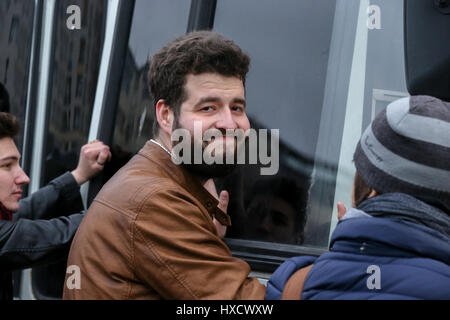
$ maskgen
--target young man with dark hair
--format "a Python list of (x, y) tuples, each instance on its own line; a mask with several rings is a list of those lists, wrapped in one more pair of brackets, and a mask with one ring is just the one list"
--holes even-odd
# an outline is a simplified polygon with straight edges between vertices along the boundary
[[(229, 216), (225, 213), (228, 194), (223, 191), (219, 201), (211, 178), (226, 174), (228, 167), (203, 163), (193, 166), (188, 163), (177, 164), (173, 162), (174, 152), (173, 133), (178, 129), (186, 130), (194, 136), (190, 143), (199, 143), (202, 151), (210, 145), (195, 137), (195, 123), (201, 123), (201, 135), (210, 128), (221, 131), (241, 129), (245, 131), (250, 127), (245, 111), (245, 93), (244, 84), (250, 58), (233, 42), (213, 32), (203, 31), (191, 33), (176, 39), (164, 47), (152, 57), (149, 74), (149, 87), (154, 100), (153, 112), (155, 117), (154, 136), (131, 160), (106, 183), (92, 204), (72, 244), (68, 264), (78, 266), (81, 272), (80, 289), (64, 288), (64, 299), (264, 299), (265, 287), (255, 278), (249, 278), (250, 267), (246, 262), (232, 256), (230, 250), (221, 239), (223, 227), (230, 224)], [(229, 142), (235, 147), (234, 138), (225, 137), (215, 144)]]
[(20, 156), (13, 139), (19, 132), (19, 126), (15, 117), (7, 113), (0, 112), (0, 300), (12, 300), (12, 271), (31, 267), (45, 263), (54, 262), (66, 257), (73, 236), (85, 213), (70, 214), (84, 210), (78, 187), (103, 169), (103, 165), (97, 163), (108, 159), (110, 155), (109, 149), (100, 142), (96, 142), (83, 147), (77, 168), (55, 179), (26, 199), (20, 200), (22, 196), (22, 187), (30, 182), (29, 178), (20, 166)]
[(340, 221), (333, 233), (329, 251), (318, 258), (302, 256), (290, 259), (277, 269), (268, 283), (266, 298), (271, 299), (360, 299), (450, 299), (450, 103), (428, 96), (413, 96), (395, 101), (377, 116), (363, 134), (354, 153), (356, 172), (352, 195), (354, 208), (347, 211), (342, 203), (338, 203), (338, 217)]

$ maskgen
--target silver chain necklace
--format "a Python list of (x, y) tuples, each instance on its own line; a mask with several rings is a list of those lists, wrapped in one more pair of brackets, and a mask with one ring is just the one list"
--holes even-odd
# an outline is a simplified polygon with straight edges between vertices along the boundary
[(171, 152), (168, 151), (162, 144), (158, 142), (153, 139), (150, 139), (150, 143), (151, 142), (157, 145), (167, 152), (170, 156), (172, 156)]

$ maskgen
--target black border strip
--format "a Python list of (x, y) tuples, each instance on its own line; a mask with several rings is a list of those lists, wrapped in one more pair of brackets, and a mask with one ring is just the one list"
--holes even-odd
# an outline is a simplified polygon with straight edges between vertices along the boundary
[(327, 252), (327, 249), (318, 247), (311, 247), (294, 245), (277, 243), (256, 241), (250, 240), (232, 239), (226, 238), (224, 241), (230, 249), (233, 255), (246, 261), (250, 266), (252, 271), (273, 273), (286, 259), (296, 256), (305, 256), (303, 255), (319, 257), (323, 253)]
[[(33, 33), (34, 33), (33, 37), (34, 43), (32, 48), (33, 56), (33, 65), (30, 64), (30, 71), (29, 83), (30, 91), (27, 100), (29, 108), (26, 112), (25, 124), (27, 127), (27, 133), (23, 138), (22, 155), (22, 161), (21, 165), (23, 170), (29, 173), (31, 168), (31, 162), (33, 150), (35, 125), (36, 119), (36, 110), (38, 90), (40, 61), (41, 41), (42, 18), (43, 12), (43, 0), (38, 0), (34, 10)], [(29, 184), (24, 187), (25, 193), (23, 194), (28, 195), (28, 190)]]
[[(119, 4), (118, 15), (116, 19), (115, 32), (111, 52), (111, 59), (105, 90), (103, 93), (102, 110), (99, 122), (99, 129), (97, 138), (102, 141), (107, 145), (111, 145), (113, 140), (114, 128), (121, 87), (122, 79), (126, 57), (132, 20), (135, 4), (135, 0), (121, 0)], [(100, 175), (90, 181), (87, 203), (88, 207), (91, 203), (104, 184), (103, 172)]]
[(213, 27), (216, 8), (217, 0), (192, 0), (191, 5), (189, 16), (187, 29), (187, 33), (198, 30), (211, 30)]

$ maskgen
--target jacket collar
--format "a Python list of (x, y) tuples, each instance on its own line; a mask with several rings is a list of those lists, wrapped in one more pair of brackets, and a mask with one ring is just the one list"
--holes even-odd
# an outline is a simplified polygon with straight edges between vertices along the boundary
[(193, 175), (181, 166), (174, 163), (167, 151), (153, 142), (147, 141), (138, 154), (146, 158), (151, 161), (157, 166), (172, 180), (178, 184), (198, 200), (204, 207), (207, 210), (211, 217), (216, 218), (222, 225), (231, 226), (231, 220), (229, 215), (225, 213), (217, 207), (219, 201), (205, 189), (200, 182), (199, 178)]
[(448, 213), (441, 210), (410, 195), (401, 193), (385, 193), (369, 199), (361, 203), (357, 208), (372, 216), (379, 217), (395, 217), (400, 219), (413, 221), (438, 231), (450, 237), (450, 216)]
[(358, 249), (362, 244), (367, 245), (374, 244), (378, 255), (382, 256), (387, 254), (386, 250), (407, 252), (424, 257), (432, 258), (450, 264), (450, 239), (445, 235), (435, 230), (423, 225), (413, 222), (392, 217), (356, 217), (340, 221), (333, 232), (330, 243), (330, 250), (334, 250), (340, 246), (342, 242), (350, 242), (355, 243)]

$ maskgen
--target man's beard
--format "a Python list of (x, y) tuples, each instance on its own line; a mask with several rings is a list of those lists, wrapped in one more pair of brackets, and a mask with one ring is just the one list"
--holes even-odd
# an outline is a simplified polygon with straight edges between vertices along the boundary
[(207, 164), (202, 162), (201, 164), (196, 164), (192, 163), (188, 164), (183, 163), (182, 166), (187, 170), (193, 174), (201, 178), (201, 179), (218, 178), (226, 176), (232, 173), (236, 169), (237, 165), (236, 163), (230, 164), (217, 164), (215, 163), (211, 164)]
[[(184, 168), (193, 174), (203, 179), (218, 178), (226, 176), (232, 173), (238, 166), (237, 161), (237, 146), (236, 137), (233, 142), (234, 146), (234, 152), (233, 159), (232, 163), (228, 164), (226, 160), (227, 149), (224, 145), (222, 150), (224, 150), (221, 163), (217, 163), (215, 162), (211, 164), (205, 163), (203, 156), (205, 152), (205, 150), (211, 142), (199, 141), (195, 142), (193, 133), (190, 136), (190, 146), (191, 150), (190, 155), (191, 155), (189, 161), (185, 162), (183, 161), (181, 164)], [(194, 152), (199, 149), (199, 146), (195, 147), (196, 143), (201, 143), (201, 149), (202, 153), (200, 159), (195, 159)], [(178, 119), (175, 119), (174, 124), (172, 131), (179, 129), (185, 129), (179, 124)], [(182, 141), (173, 141), (173, 146), (175, 146)], [(225, 132), (221, 130), (222, 133), (225, 137)]]

